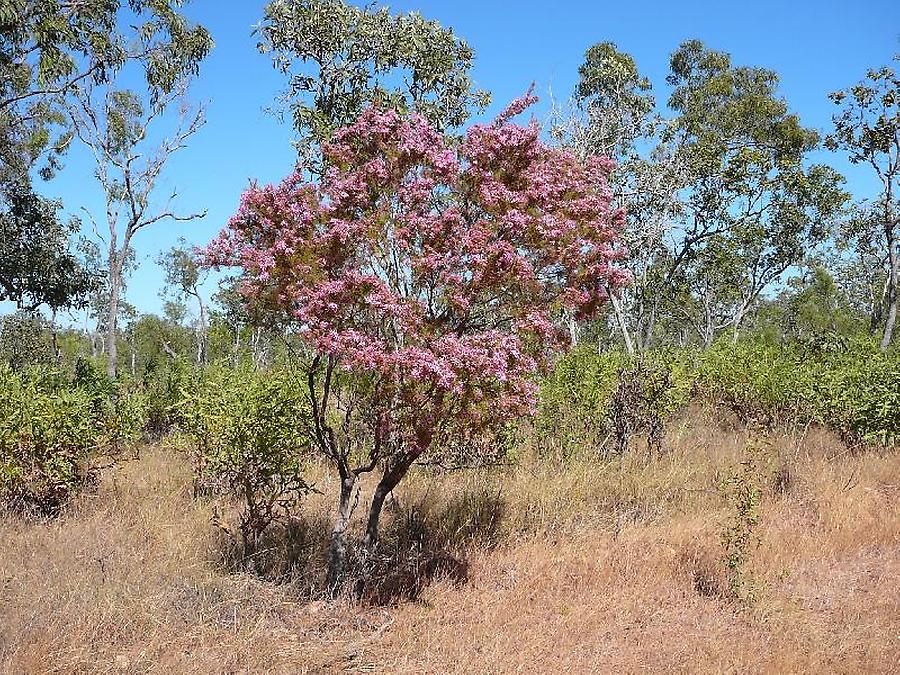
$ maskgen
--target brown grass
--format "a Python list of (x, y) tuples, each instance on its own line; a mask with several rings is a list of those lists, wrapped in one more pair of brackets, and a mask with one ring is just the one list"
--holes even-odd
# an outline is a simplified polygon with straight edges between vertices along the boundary
[[(669, 433), (669, 452), (651, 458), (638, 451), (619, 461), (576, 460), (567, 465), (546, 465), (528, 456), (512, 469), (440, 475), (412, 475), (389, 509), (388, 535), (404, 545), (419, 544), (468, 561), (468, 581), (439, 579), (424, 587), (418, 600), (377, 607), (309, 600), (321, 562), (321, 539), (311, 538), (290, 583), (274, 583), (247, 573), (228, 572), (221, 539), (210, 524), (213, 504), (191, 499), (187, 464), (164, 448), (148, 449), (140, 460), (108, 471), (96, 495), (86, 495), (59, 520), (35, 524), (0, 516), (0, 669), (4, 672), (374, 672), (440, 673), (455, 672), (896, 672), (900, 656), (900, 460), (897, 453), (850, 453), (824, 431), (774, 435), (766, 452), (766, 486), (758, 532), (761, 542), (748, 564), (757, 600), (743, 603), (729, 594), (719, 538), (730, 511), (716, 486), (743, 458), (747, 435), (740, 427), (728, 429), (696, 410)], [(324, 476), (319, 485), (325, 494), (305, 504), (303, 519), (317, 523), (329, 515), (334, 487)]]

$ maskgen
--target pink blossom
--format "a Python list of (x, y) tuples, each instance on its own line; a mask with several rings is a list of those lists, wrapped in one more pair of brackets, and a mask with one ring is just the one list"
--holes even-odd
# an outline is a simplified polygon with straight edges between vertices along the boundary
[(607, 291), (628, 284), (628, 274), (616, 266), (624, 251), (618, 241), (625, 216), (612, 208), (608, 179), (613, 163), (602, 157), (580, 161), (572, 153), (544, 145), (536, 124), (517, 126), (508, 121), (535, 102), (531, 89), (524, 98), (513, 101), (492, 125), (473, 125), (459, 143), (449, 141), (421, 117), (368, 107), (352, 125), (338, 131), (322, 150), (328, 168), (319, 184), (307, 183), (298, 170), (276, 185), (250, 185), (228, 225), (203, 251), (206, 264), (217, 267), (236, 266), (243, 272), (241, 291), (249, 304), (293, 323), (312, 351), (333, 357), (346, 371), (379, 375), (384, 387), (381, 424), (395, 430), (424, 452), (437, 425), (451, 422), (460, 434), (532, 412), (536, 403), (535, 377), (568, 342), (555, 319), (565, 307), (590, 318), (607, 299)]

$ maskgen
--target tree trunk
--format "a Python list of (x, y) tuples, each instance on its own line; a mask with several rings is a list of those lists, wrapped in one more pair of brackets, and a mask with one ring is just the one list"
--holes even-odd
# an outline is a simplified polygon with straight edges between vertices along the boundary
[(570, 335), (570, 346), (573, 348), (577, 346), (579, 338), (578, 331), (578, 327), (574, 317), (574, 313), (570, 313), (568, 317), (568, 327)]
[(876, 296), (873, 290), (870, 317), (870, 321), (869, 332), (871, 336), (875, 336), (881, 323), (883, 314), (884, 307), (889, 296), (890, 288), (890, 273), (885, 277), (885, 281), (880, 293)]
[(233, 367), (237, 367), (240, 361), (241, 328), (240, 325), (235, 325), (234, 329), (235, 333), (235, 339), (233, 347), (233, 357), (232, 359)]
[(732, 340), (734, 343), (738, 342), (740, 334), (740, 329), (746, 316), (747, 310), (747, 305), (742, 305), (735, 314), (733, 318), (733, 327)]
[(377, 545), (379, 538), (379, 522), (385, 499), (403, 478), (407, 473), (412, 464), (420, 453), (411, 453), (390, 466), (385, 471), (374, 492), (370, 506), (363, 545), (370, 550)]
[(115, 248), (115, 244), (111, 244), (110, 249), (109, 289), (110, 293), (107, 320), (107, 373), (110, 378), (116, 378), (118, 357), (116, 336), (120, 285), (120, 275), (118, 267), (118, 257)]
[(900, 283), (900, 251), (898, 251), (896, 242), (889, 239), (889, 258), (890, 262), (889, 281), (889, 289), (887, 297), (887, 313), (884, 330), (880, 346), (883, 351), (889, 347), (892, 341), (898, 313), (898, 301), (900, 301), (900, 293), (898, 293), (898, 283)]
[(887, 247), (889, 267), (886, 300), (887, 313), (884, 331), (880, 346), (884, 352), (891, 344), (896, 323), (900, 296), (900, 248), (897, 239), (898, 222), (895, 218), (893, 210), (893, 184), (892, 177), (888, 176), (885, 180), (884, 209), (884, 231)]
[(629, 355), (633, 355), (635, 352), (634, 343), (631, 336), (618, 298), (613, 292), (609, 294), (610, 299), (616, 321), (622, 335), (626, 350)]
[(353, 494), (356, 483), (356, 476), (351, 472), (341, 471), (342, 474), (338, 513), (331, 532), (328, 570), (327, 577), (327, 586), (332, 595), (336, 595), (342, 586), (345, 574), (349, 544), (347, 532), (354, 505), (353, 500)]
[(198, 341), (197, 362), (201, 365), (206, 363), (207, 359), (207, 350), (208, 323), (207, 310), (205, 304), (202, 299), (201, 295), (197, 292), (196, 297), (199, 308), (199, 320)]
[(56, 320), (56, 309), (53, 308), (51, 318), (51, 337), (55, 363), (57, 367), (60, 367), (62, 362), (62, 355), (58, 340), (58, 330)]

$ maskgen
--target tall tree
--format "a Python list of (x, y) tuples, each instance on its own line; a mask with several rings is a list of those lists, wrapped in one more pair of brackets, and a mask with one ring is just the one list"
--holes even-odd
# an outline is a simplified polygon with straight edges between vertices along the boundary
[[(900, 298), (900, 200), (898, 185), (900, 179), (900, 77), (891, 67), (869, 70), (865, 80), (850, 88), (832, 93), (829, 98), (841, 109), (833, 118), (834, 132), (826, 138), (828, 148), (848, 152), (851, 163), (868, 165), (873, 169), (881, 184), (880, 194), (863, 217), (850, 222), (855, 229), (849, 234), (864, 247), (870, 248), (874, 245), (883, 252), (882, 265), (886, 272), (883, 290), (873, 312), (873, 326), (883, 321), (881, 348), (885, 349), (891, 344), (895, 332)], [(894, 60), (900, 62), (900, 54)]]
[(169, 91), (185, 72), (195, 72), (198, 63), (210, 49), (211, 42), (206, 29), (188, 23), (179, 11), (185, 0), (0, 0), (0, 179), (22, 180), (42, 154), (48, 159), (43, 172), (50, 173), (58, 167), (57, 157), (68, 147), (72, 135), (59, 101), (77, 84), (106, 82), (128, 62), (140, 63), (153, 100)]
[(143, 111), (137, 95), (115, 90), (113, 83), (126, 64), (138, 64), (143, 72), (150, 117), (155, 116), (171, 102), (170, 97), (193, 75), (213, 44), (205, 28), (190, 23), (180, 11), (185, 0), (0, 0), (0, 152), (3, 160), (0, 181), (29, 183), (31, 170), (40, 156), (49, 158), (41, 173), (46, 177), (58, 167), (57, 156), (66, 150), (75, 132), (90, 147), (97, 161), (97, 173), (107, 195), (107, 224), (112, 230), (121, 205), (129, 205), (131, 212), (122, 247), (116, 247), (114, 231), (109, 239), (110, 311), (108, 348), (111, 372), (115, 370), (116, 352), (115, 328), (123, 262), (132, 233), (152, 222), (147, 201), (162, 164), (157, 157), (147, 160), (145, 169), (135, 169), (138, 154), (127, 151), (143, 138), (147, 128), (134, 122)]
[(205, 272), (198, 267), (193, 251), (187, 247), (185, 240), (181, 239), (178, 246), (174, 246), (159, 256), (158, 263), (162, 265), (165, 272), (165, 281), (168, 294), (174, 295), (176, 301), (181, 302), (191, 299), (196, 302), (198, 311), (198, 320), (196, 326), (196, 361), (200, 364), (205, 363), (207, 359), (208, 317), (207, 305), (200, 288)]
[(474, 54), (471, 48), (450, 30), (415, 13), (393, 15), (386, 9), (359, 8), (343, 0), (275, 0), (267, 5), (259, 31), (259, 50), (272, 55), (275, 66), (290, 78), (286, 96), (299, 137), (297, 147), (309, 170), (319, 164), (319, 144), (328, 139), (336, 129), (350, 124), (367, 104), (374, 103), (403, 110), (414, 110), (422, 114), (439, 130), (461, 125), (468, 117), (472, 108), (481, 109), (490, 101), (486, 92), (474, 91), (469, 74)]
[(35, 195), (28, 184), (14, 183), (0, 189), (6, 197), (8, 208), (0, 211), (0, 299), (15, 302), (18, 310), (33, 311), (45, 305), (54, 312), (63, 308), (84, 306), (97, 286), (97, 276), (73, 249), (72, 238), (79, 228), (78, 220), (62, 222), (58, 216), (59, 204)]
[(627, 263), (632, 273), (632, 283), (611, 296), (611, 306), (615, 324), (629, 353), (647, 348), (654, 334), (666, 295), (660, 291), (661, 269), (668, 257), (664, 237), (680, 209), (679, 190), (683, 185), (681, 157), (662, 136), (667, 124), (658, 112), (650, 81), (641, 74), (634, 59), (610, 42), (600, 42), (589, 48), (579, 69), (579, 80), (572, 100), (566, 104), (554, 106), (550, 124), (552, 137), (581, 156), (600, 155), (615, 159), (616, 167), (610, 180), (615, 203), (624, 208), (627, 216), (623, 239), (630, 253)]
[[(120, 301), (124, 285), (124, 272), (133, 237), (142, 230), (163, 220), (187, 221), (203, 217), (205, 212), (179, 214), (172, 206), (177, 194), (174, 190), (164, 204), (156, 207), (153, 200), (161, 174), (171, 156), (186, 146), (187, 141), (205, 122), (203, 106), (191, 106), (186, 97), (193, 69), (182, 71), (181, 78), (172, 83), (168, 92), (146, 98), (133, 91), (116, 88), (114, 80), (101, 85), (82, 82), (73, 88), (73, 100), (67, 111), (77, 137), (92, 153), (95, 163), (95, 174), (105, 197), (105, 223), (101, 224), (89, 213), (95, 232), (104, 231), (103, 242), (107, 251), (108, 305), (106, 350), (109, 376), (115, 376), (117, 365), (117, 329)], [(155, 127), (171, 122), (172, 126), (162, 140), (154, 142), (161, 134)]]
[[(706, 343), (720, 329), (731, 328), (735, 335), (761, 294), (827, 236), (830, 224), (848, 197), (841, 187), (843, 178), (827, 165), (804, 165), (807, 154), (819, 145), (818, 135), (803, 126), (777, 94), (778, 76), (772, 71), (760, 68), (733, 66), (728, 54), (708, 49), (699, 41), (687, 41), (672, 55), (669, 82), (674, 88), (668, 105), (677, 115), (669, 130), (686, 162), (689, 181), (683, 218), (667, 276), (693, 293), (705, 308), (703, 329), (698, 331)], [(689, 264), (699, 268), (692, 272), (684, 271)], [(702, 285), (691, 287), (691, 280), (699, 280)]]

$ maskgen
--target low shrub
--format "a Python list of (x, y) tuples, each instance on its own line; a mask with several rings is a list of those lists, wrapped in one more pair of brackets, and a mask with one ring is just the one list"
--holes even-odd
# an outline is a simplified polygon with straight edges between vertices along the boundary
[(139, 395), (118, 392), (88, 364), (80, 364), (72, 381), (58, 370), (37, 369), (19, 373), (0, 366), (0, 501), (10, 510), (50, 516), (58, 514), (73, 495), (93, 481), (97, 468), (97, 461), (104, 457), (115, 459), (138, 440), (143, 423), (143, 401)]
[(304, 470), (310, 457), (308, 436), (309, 412), (306, 393), (288, 372), (262, 372), (247, 368), (211, 367), (194, 383), (183, 388), (181, 401), (177, 406), (180, 425), (193, 457), (195, 473), (195, 494), (229, 494), (241, 500), (240, 532), (245, 552), (253, 553), (262, 534), (274, 521), (289, 515), (292, 507), (313, 488), (304, 480)]
[(560, 360), (553, 372), (542, 383), (540, 408), (533, 427), (541, 453), (567, 458), (585, 449), (602, 449), (610, 439), (615, 452), (624, 452), (634, 434), (645, 434), (651, 451), (661, 449), (667, 420), (693, 398), (733, 409), (744, 422), (767, 428), (782, 425), (817, 423), (838, 432), (848, 443), (893, 446), (900, 440), (900, 352), (882, 352), (869, 340), (824, 336), (814, 342), (781, 344), (751, 337), (737, 342), (725, 338), (704, 351), (689, 349), (664, 349), (630, 357), (619, 351), (601, 353), (582, 347)]
[(146, 431), (151, 438), (160, 439), (173, 430), (178, 423), (179, 415), (177, 408), (185, 388), (193, 377), (192, 366), (183, 359), (175, 359), (160, 366), (155, 363), (145, 370), (140, 380), (140, 387), (147, 400)]
[(586, 347), (574, 351), (559, 361), (553, 373), (542, 382), (540, 404), (534, 427), (542, 452), (567, 458), (584, 448), (601, 449), (609, 438), (613, 439), (615, 452), (624, 452), (632, 436), (638, 433), (646, 434), (651, 450), (661, 450), (666, 421), (689, 401), (695, 378), (696, 353), (691, 350), (661, 350), (637, 356), (631, 356), (619, 351), (601, 353)]
[(835, 430), (851, 443), (896, 445), (900, 431), (900, 354), (882, 352), (868, 341), (842, 339), (835, 341), (819, 341), (814, 344), (794, 344), (780, 345), (751, 340), (718, 343), (703, 355), (697, 378), (697, 389), (706, 399), (732, 407), (745, 419), (755, 420), (766, 425), (814, 422)]

